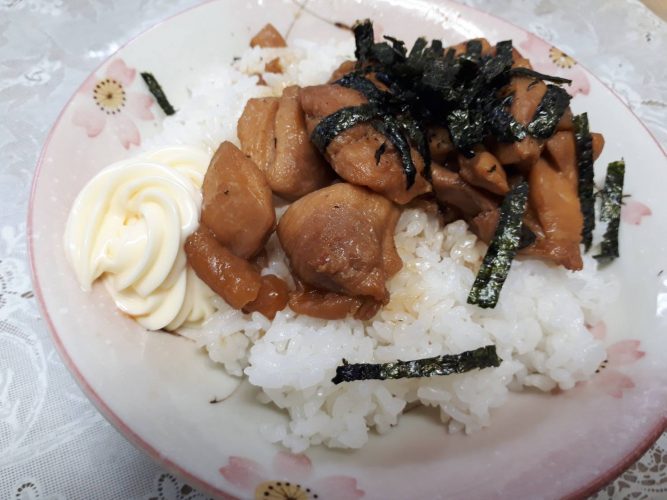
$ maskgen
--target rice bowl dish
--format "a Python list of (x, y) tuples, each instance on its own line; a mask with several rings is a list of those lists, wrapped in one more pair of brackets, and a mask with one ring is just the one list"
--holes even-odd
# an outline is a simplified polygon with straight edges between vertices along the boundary
[[(481, 308), (467, 300), (488, 248), (463, 219), (443, 224), (440, 215), (415, 207), (406, 207), (397, 221), (393, 239), (403, 267), (386, 282), (390, 298), (370, 319), (345, 318), (323, 319), (295, 313), (290, 307), (277, 311), (271, 320), (260, 312), (242, 312), (200, 284), (189, 269), (184, 272), (182, 290), (196, 289), (206, 307), (185, 309), (169, 321), (166, 328), (192, 340), (227, 371), (257, 387), (259, 403), (272, 405), (289, 414), (289, 424), (259, 425), (259, 432), (270, 442), (279, 443), (297, 454), (314, 445), (342, 448), (361, 448), (368, 440), (369, 432), (385, 433), (398, 424), (402, 414), (418, 405), (435, 407), (448, 431), (471, 433), (492, 424), (493, 410), (504, 404), (510, 391), (536, 390), (546, 392), (571, 389), (579, 382), (589, 380), (607, 357), (603, 345), (588, 329), (600, 319), (601, 312), (618, 297), (618, 284), (613, 276), (598, 272), (598, 261), (584, 254), (582, 270), (574, 272), (544, 260), (525, 258), (514, 260), (495, 308)], [(230, 66), (222, 64), (210, 68), (190, 90), (190, 99), (172, 116), (163, 119), (162, 130), (146, 143), (142, 158), (159, 158), (159, 152), (176, 145), (194, 156), (206, 154), (195, 169), (180, 173), (182, 185), (200, 190), (207, 163), (222, 141), (240, 146), (236, 125), (249, 99), (278, 96), (290, 85), (305, 87), (322, 83), (347, 60), (352, 59), (356, 48), (350, 43), (317, 44), (306, 40), (293, 40), (287, 48), (251, 48)], [(361, 381), (336, 385), (331, 382), (342, 359), (349, 363), (386, 363), (455, 354), (493, 344), (501, 365), (440, 377)], [(265, 245), (266, 256), (261, 276), (275, 275), (293, 288), (295, 284), (290, 262), (276, 233), (271, 234)], [(274, 200), (278, 222), (290, 206), (282, 200)], [(266, 63), (279, 59), (280, 73), (265, 72)]]

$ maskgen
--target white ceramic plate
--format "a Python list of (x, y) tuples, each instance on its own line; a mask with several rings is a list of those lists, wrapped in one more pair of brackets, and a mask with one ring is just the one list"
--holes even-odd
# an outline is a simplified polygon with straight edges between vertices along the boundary
[[(45, 145), (35, 177), (29, 219), (30, 246), (35, 288), (55, 341), (65, 361), (92, 401), (132, 442), (195, 485), (219, 496), (253, 497), (258, 484), (268, 480), (297, 482), (306, 497), (326, 498), (508, 498), (580, 496), (594, 491), (628, 466), (662, 433), (667, 421), (667, 274), (667, 204), (663, 196), (667, 163), (660, 148), (640, 122), (613, 93), (573, 60), (527, 32), (476, 10), (448, 2), (377, 0), (361, 3), (353, 0), (311, 1), (306, 10), (291, 2), (231, 0), (207, 3), (172, 18), (138, 37), (106, 61), (71, 99), (56, 122)], [(64, 258), (62, 240), (66, 217), (74, 197), (87, 180), (108, 163), (135, 154), (142, 140), (154, 133), (162, 116), (137, 75), (140, 70), (155, 71), (176, 108), (187, 99), (187, 86), (207, 64), (228, 62), (247, 46), (250, 36), (268, 21), (289, 36), (323, 41), (351, 36), (330, 21), (352, 22), (365, 16), (374, 19), (377, 28), (412, 42), (417, 35), (441, 38), (446, 44), (482, 35), (494, 42), (510, 37), (540, 70), (573, 78), (574, 111), (588, 110), (593, 129), (605, 134), (607, 145), (598, 166), (623, 156), (627, 162), (626, 191), (632, 195), (625, 208), (621, 233), (621, 259), (607, 271), (618, 274), (623, 286), (621, 298), (605, 317), (606, 330), (597, 324), (596, 331), (609, 346), (609, 365), (591, 381), (561, 395), (519, 394), (493, 415), (492, 427), (471, 436), (449, 435), (431, 413), (415, 411), (403, 416), (399, 426), (384, 437), (374, 436), (362, 451), (347, 452), (313, 448), (304, 455), (292, 455), (264, 441), (258, 434), (258, 422), (285, 419), (279, 412), (255, 402), (252, 390), (245, 385), (222, 404), (209, 404), (210, 399), (227, 396), (235, 384), (188, 341), (161, 333), (148, 333), (116, 311), (107, 295), (98, 286), (91, 295), (81, 292)], [(94, 106), (92, 90), (98, 79), (115, 78), (127, 91), (128, 104), (118, 115), (106, 115)]]

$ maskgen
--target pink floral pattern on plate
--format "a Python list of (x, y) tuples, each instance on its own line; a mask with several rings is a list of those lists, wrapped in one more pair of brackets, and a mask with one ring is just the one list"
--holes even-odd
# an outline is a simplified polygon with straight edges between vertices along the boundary
[[(623, 397), (623, 391), (635, 388), (635, 383), (630, 377), (615, 368), (634, 363), (645, 356), (645, 352), (640, 350), (640, 341), (633, 339), (626, 339), (615, 343), (607, 347), (607, 358), (600, 367), (596, 376), (590, 381), (594, 386), (599, 388), (608, 395), (619, 399)], [(606, 325), (603, 320), (588, 328), (595, 339), (604, 340), (606, 336)]]
[(140, 132), (132, 119), (147, 120), (152, 120), (154, 116), (150, 108), (155, 104), (153, 98), (146, 93), (129, 90), (136, 78), (136, 69), (128, 67), (122, 58), (116, 58), (107, 65), (103, 77), (99, 77), (94, 74), (86, 80), (79, 92), (79, 101), (74, 108), (73, 121), (74, 125), (84, 128), (88, 136), (94, 138), (106, 131), (115, 135), (125, 149), (129, 149), (131, 145), (139, 146), (141, 142)]
[[(313, 478), (313, 464), (306, 454), (294, 454), (284, 451), (280, 451), (275, 455), (272, 466), (272, 470), (269, 474), (261, 465), (254, 461), (246, 458), (235, 456), (230, 457), (227, 465), (219, 469), (220, 473), (227, 481), (251, 494), (257, 499), (284, 500), (309, 500), (313, 499), (332, 500), (355, 500), (363, 497), (365, 493), (357, 487), (357, 480), (347, 476), (330, 476), (319, 478)], [(272, 477), (281, 479), (269, 479)]]
[(634, 225), (640, 225), (643, 217), (652, 215), (651, 209), (646, 205), (638, 201), (630, 200), (626, 200), (622, 206), (621, 211), (621, 218), (623, 222)]
[(567, 89), (572, 96), (579, 94), (588, 95), (590, 91), (590, 84), (585, 71), (574, 59), (564, 52), (557, 48), (548, 44), (538, 37), (529, 34), (526, 40), (525, 40), (518, 45), (525, 53), (524, 55), (529, 58), (532, 65), (535, 70), (546, 74), (558, 76), (572, 80), (572, 84)]

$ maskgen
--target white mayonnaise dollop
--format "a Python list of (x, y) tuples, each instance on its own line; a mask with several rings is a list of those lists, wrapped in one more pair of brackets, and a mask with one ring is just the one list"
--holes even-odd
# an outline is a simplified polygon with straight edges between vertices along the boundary
[(201, 323), (214, 312), (213, 292), (201, 281), (187, 264), (183, 246), (186, 238), (197, 229), (202, 201), (201, 186), (210, 158), (201, 150), (180, 146), (161, 149), (110, 165), (97, 174), (79, 193), (70, 211), (65, 234), (66, 254), (82, 287), (88, 291), (96, 279), (101, 278), (119, 308), (150, 330), (164, 329), (173, 330), (182, 325)]

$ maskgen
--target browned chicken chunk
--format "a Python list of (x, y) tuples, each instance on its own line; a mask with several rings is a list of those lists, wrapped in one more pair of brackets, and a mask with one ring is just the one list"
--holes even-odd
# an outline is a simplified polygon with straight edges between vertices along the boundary
[(394, 244), (394, 229), (399, 216), (399, 209), (385, 198), (360, 187), (345, 183), (339, 183), (312, 193), (294, 202), (284, 214), (278, 226), (278, 237), (289, 259), (292, 271), (301, 282), (316, 289), (354, 296), (368, 297), (380, 303), (387, 303), (389, 296), (385, 282), (403, 266)]
[[(547, 90), (546, 84), (542, 81), (528, 76), (514, 76), (511, 81), (509, 91), (514, 94), (510, 110), (515, 119), (520, 123), (525, 125), (531, 122), (535, 114), (537, 108)], [(513, 68), (523, 68), (532, 69), (530, 62), (522, 57), (514, 58)]]
[[(416, 180), (410, 189), (406, 189), (406, 178), (399, 152), (387, 138), (368, 124), (359, 124), (335, 136), (327, 148), (326, 156), (334, 170), (344, 179), (353, 184), (365, 186), (399, 204), (404, 204), (416, 197), (431, 190), (430, 185), (422, 175), (424, 168), (423, 157), (412, 147), (411, 156), (417, 170)], [(306, 117), (309, 135), (322, 119), (344, 107), (357, 106), (366, 102), (366, 98), (355, 90), (336, 85), (318, 85), (301, 89), (300, 98)]]
[[(327, 83), (333, 83), (335, 82), (347, 74), (356, 70), (357, 68), (357, 61), (353, 60), (345, 60), (333, 73)], [(365, 77), (378, 87), (381, 90), (388, 90), (388, 87), (377, 78), (375, 72), (370, 72), (365, 75)]]
[(506, 173), (500, 161), (482, 147), (478, 147), (475, 151), (475, 156), (468, 158), (460, 153), (458, 157), (460, 169), (459, 174), (464, 180), (470, 184), (499, 195), (503, 195), (509, 192), (509, 187)]
[(195, 273), (215, 292), (234, 308), (240, 309), (257, 298), (262, 284), (261, 275), (245, 260), (238, 257), (221, 245), (212, 232), (203, 225), (198, 230), (188, 237), (184, 246), (188, 261)]
[[(536, 110), (547, 89), (545, 82), (526, 76), (513, 76), (506, 91), (514, 96), (510, 109), (511, 113), (519, 123), (526, 125), (532, 121)], [(529, 135), (521, 141), (510, 143), (498, 143), (491, 151), (502, 164), (515, 164), (527, 170), (540, 156), (542, 147), (542, 142)], [(515, 51), (513, 67), (532, 68), (528, 60), (522, 57)]]
[(302, 107), (305, 113), (308, 132), (310, 135), (320, 120), (344, 107), (351, 106), (358, 106), (367, 102), (366, 98), (356, 90), (338, 85), (328, 84), (301, 88), (299, 96)]
[[(477, 235), (479, 239), (488, 244), (494, 237), (500, 213), (499, 209), (484, 211), (468, 221), (471, 231)], [(535, 235), (536, 239), (541, 240), (545, 238), (545, 234), (536, 217), (533, 210), (528, 209), (523, 219), (523, 224)], [(521, 248), (520, 254), (525, 254), (531, 252)]]
[(557, 126), (557, 131), (563, 131), (567, 130), (569, 131), (573, 130), (574, 126), (573, 121), (573, 114), (569, 106), (565, 111), (559, 122)]
[(599, 133), (591, 133), (592, 143), (593, 160), (597, 160), (601, 153), (604, 147), (605, 141), (603, 135)]
[(493, 239), (499, 218), (499, 209), (489, 210), (480, 213), (468, 221), (470, 229), (479, 239), (488, 244)]
[(226, 141), (221, 144), (212, 159), (204, 179), (202, 188), (203, 200), (201, 221), (212, 230), (219, 242), (235, 255), (245, 259), (259, 252), (275, 227), (275, 214), (271, 192), (263, 173), (233, 144)]
[(249, 99), (237, 124), (237, 133), (243, 153), (249, 157), (265, 173), (269, 170), (274, 161), (275, 155), (275, 121), (280, 102), (280, 98), (274, 97), (254, 98)]
[(272, 191), (283, 198), (291, 201), (331, 183), (335, 174), (311, 142), (307, 131), (304, 114), (299, 101), (299, 88), (295, 86), (285, 88), (280, 98), (249, 99), (238, 124), (237, 131), (243, 152), (251, 157), (265, 174)]
[[(551, 163), (556, 168), (566, 176), (574, 186), (578, 181), (578, 174), (575, 137), (572, 131), (560, 131), (556, 133), (545, 142), (545, 156)], [(604, 139), (602, 135), (598, 133), (591, 133), (593, 160), (596, 160), (600, 155), (604, 146)]]
[(545, 238), (536, 241), (528, 253), (535, 254), (545, 257), (572, 270), (578, 270), (582, 268), (583, 264), (580, 251), (580, 246), (583, 223), (576, 182), (573, 182), (570, 176), (553, 168), (546, 160), (540, 158), (533, 166), (530, 172), (529, 179), (530, 188), (529, 201), (536, 213), (541, 226), (544, 230)]
[(297, 313), (328, 320), (342, 319), (352, 314), (356, 319), (365, 320), (371, 319), (381, 307), (382, 303), (367, 297), (355, 297), (333, 292), (329, 292), (313, 289), (296, 291), (290, 294), (289, 305), (292, 310)]
[(265, 72), (270, 73), (282, 73), (283, 69), (279, 58), (275, 58), (265, 64)]
[(345, 75), (355, 70), (356, 66), (356, 61), (352, 60), (346, 60), (333, 72), (329, 80), (329, 83), (332, 83), (341, 78)]
[(451, 206), (459, 210), (465, 218), (473, 218), (482, 212), (497, 209), (498, 203), (481, 191), (473, 187), (462, 179), (459, 174), (434, 164), (432, 166), (432, 178), (433, 186), (436, 196), (440, 202), (446, 205)]
[(306, 127), (304, 114), (299, 101), (299, 87), (291, 86), (284, 89), (275, 119), (276, 145), (275, 161), (272, 167), (267, 170), (268, 181), (275, 193), (288, 200), (295, 200), (311, 192), (330, 184), (334, 176), (332, 170), (311, 142)]
[[(583, 224), (578, 195), (578, 173), (575, 138), (571, 131), (559, 131), (545, 142), (546, 159), (540, 159), (531, 172), (529, 178), (531, 190), (530, 199), (530, 209), (536, 214), (544, 233), (539, 235), (535, 243), (526, 249), (522, 253), (547, 259), (573, 270), (581, 269), (582, 265), (580, 250), (581, 233)], [(596, 159), (602, 151), (604, 140), (600, 134), (593, 133), (593, 158)]]
[(250, 46), (253, 47), (269, 48), (282, 47), (286, 47), (286, 41), (273, 25), (269, 23), (264, 26), (250, 41)]
[(555, 134), (545, 142), (545, 153), (551, 165), (555, 167), (573, 186), (576, 186), (578, 181), (578, 175), (575, 138), (573, 132), (563, 131)]
[[(578, 174), (575, 137), (573, 133), (568, 131), (562, 131), (555, 134), (545, 142), (545, 149), (546, 157), (554, 167), (566, 176), (573, 186), (577, 186), (578, 180)], [(592, 143), (593, 160), (597, 159), (601, 153), (604, 146), (604, 139), (602, 135), (598, 133), (591, 133)]]
[(429, 148), (431, 157), (434, 162), (444, 163), (447, 158), (455, 152), (455, 148), (453, 144), (448, 130), (444, 127), (430, 127), (427, 132), (427, 136), (429, 141)]

